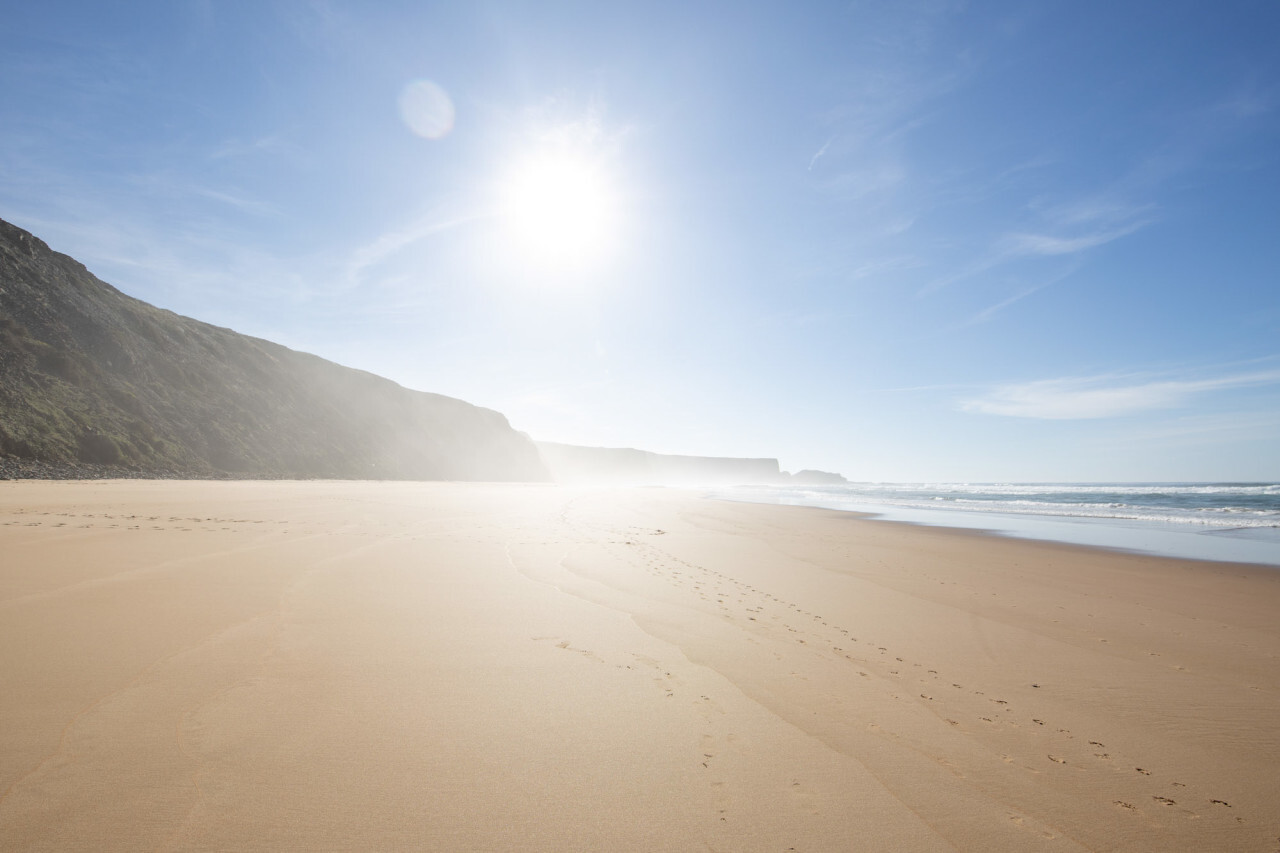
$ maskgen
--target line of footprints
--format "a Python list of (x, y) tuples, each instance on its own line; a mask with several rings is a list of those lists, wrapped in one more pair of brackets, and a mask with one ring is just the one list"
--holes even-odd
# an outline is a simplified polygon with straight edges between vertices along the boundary
[(14, 517), (0, 521), (0, 526), (14, 526), (86, 529), (97, 528), (141, 530), (144, 525), (151, 530), (176, 530), (189, 531), (198, 526), (201, 530), (231, 532), (240, 526), (269, 524), (286, 525), (287, 521), (270, 522), (259, 520), (165, 516), (120, 515), (107, 513), (81, 513), (23, 510), (19, 509), (13, 512)]
[(337, 529), (332, 525), (317, 521), (301, 522), (277, 519), (253, 519), (159, 515), (59, 512), (17, 509), (11, 516), (0, 521), (0, 526), (30, 527), (72, 530), (108, 530), (188, 532), (200, 531), (221, 533), (272, 532), (308, 534), (340, 532), (344, 535), (365, 538), (415, 540), (430, 535), (431, 531), (419, 528), (409, 528), (392, 522), (363, 524), (354, 528)]
[[(1065, 728), (1054, 728), (1048, 720), (1034, 716), (1021, 722), (1007, 700), (987, 696), (984, 692), (946, 679), (936, 670), (891, 654), (890, 649), (870, 639), (854, 636), (851, 631), (797, 605), (727, 575), (680, 559), (658, 547), (654, 539), (665, 531), (634, 527), (601, 531), (608, 534), (599, 544), (649, 573), (686, 592), (728, 620), (739, 623), (744, 629), (788, 637), (791, 641), (818, 651), (830, 651), (854, 664), (882, 670), (889, 676), (905, 680), (913, 676), (926, 689), (918, 694), (919, 701), (938, 706), (930, 709), (949, 725), (964, 730), (960, 711), (971, 712), (973, 721), (995, 733), (1028, 725), (1050, 729), (1060, 742), (1059, 750), (1045, 755), (1053, 765), (1087, 767), (1089, 762), (1119, 762), (1123, 757), (1099, 740), (1082, 741)], [(1191, 819), (1203, 816), (1186, 807), (1188, 802), (1199, 802), (1240, 824), (1247, 822), (1226, 800), (1194, 793), (1194, 789), (1181, 781), (1170, 781), (1165, 791), (1149, 794), (1151, 808), (1179, 810)], [(1128, 812), (1141, 812), (1140, 803), (1118, 798), (1113, 805)], [(1133, 765), (1134, 776), (1156, 778), (1149, 767)], [(1015, 763), (1013, 756), (1000, 756), (1007, 763)], [(857, 670), (860, 676), (872, 677), (866, 670)], [(667, 695), (673, 695), (670, 683), (665, 684)]]

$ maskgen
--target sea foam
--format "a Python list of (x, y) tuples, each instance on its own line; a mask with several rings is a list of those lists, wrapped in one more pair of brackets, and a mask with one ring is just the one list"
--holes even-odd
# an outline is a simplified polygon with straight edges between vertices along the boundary
[(713, 496), (732, 499), (870, 513), (885, 519), (931, 525), (982, 529), (1019, 536), (1141, 551), (1192, 558), (1280, 564), (1280, 483), (851, 483), (846, 485), (805, 487), (748, 486), (719, 490)]

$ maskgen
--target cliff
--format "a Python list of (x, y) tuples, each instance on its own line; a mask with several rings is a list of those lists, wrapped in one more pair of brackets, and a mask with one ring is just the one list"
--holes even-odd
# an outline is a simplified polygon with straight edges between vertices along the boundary
[(554, 481), (570, 483), (617, 483), (663, 485), (730, 485), (778, 483), (784, 480), (777, 459), (763, 458), (703, 457), (659, 454), (635, 449), (586, 447), (548, 442), (538, 442), (537, 446)]
[(805, 469), (789, 475), (784, 474), (785, 481), (792, 485), (843, 485), (849, 482), (842, 474), (809, 469)]
[(503, 415), (453, 398), (406, 389), (389, 380), (150, 306), (97, 279), (82, 265), (19, 228), (0, 220), (0, 456), (54, 462), (94, 463), (143, 469), (161, 468), (189, 476), (231, 475), (434, 480), (546, 480), (547, 473), (531, 440), (512, 429)]

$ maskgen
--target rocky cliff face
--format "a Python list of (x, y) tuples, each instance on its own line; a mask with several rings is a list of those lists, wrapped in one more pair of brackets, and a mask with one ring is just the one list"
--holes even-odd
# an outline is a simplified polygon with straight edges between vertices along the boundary
[(784, 472), (784, 480), (791, 485), (843, 485), (849, 482), (842, 474), (809, 469), (805, 469), (788, 475)]
[(0, 219), (0, 455), (53, 462), (85, 462), (143, 468), (160, 467), (194, 476), (227, 474), (378, 479), (543, 480), (548, 476), (533, 442), (510, 427), (504, 415), (448, 397), (409, 390), (383, 378), (162, 310), (130, 297), (96, 278), (74, 259), (55, 252), (32, 235)]

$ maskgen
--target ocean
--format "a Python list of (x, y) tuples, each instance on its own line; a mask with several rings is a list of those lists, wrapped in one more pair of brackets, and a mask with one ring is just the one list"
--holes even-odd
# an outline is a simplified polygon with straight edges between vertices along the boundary
[(1280, 565), (1280, 483), (852, 483), (839, 486), (744, 486), (714, 491), (714, 496), (728, 499), (819, 507), (873, 514), (886, 520), (984, 530), (1000, 534), (1144, 552), (1177, 557)]

